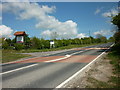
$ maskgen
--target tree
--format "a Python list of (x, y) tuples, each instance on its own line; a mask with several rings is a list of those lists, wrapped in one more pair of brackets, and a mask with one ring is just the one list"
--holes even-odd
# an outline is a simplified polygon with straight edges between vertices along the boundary
[(35, 37), (34, 36), (31, 40), (32, 48), (37, 49), (41, 49), (42, 46), (39, 38)]
[(116, 24), (119, 29), (118, 30), (120, 31), (120, 12), (119, 14), (114, 17), (113, 17), (111, 22), (112, 22), (115, 26)]
[(120, 31), (118, 33), (117, 31), (114, 35), (115, 41), (115, 43), (120, 43)]
[(119, 14), (114, 17), (113, 17), (111, 22), (115, 25), (117, 25), (118, 29), (114, 35), (115, 41), (115, 43), (120, 43), (120, 12)]
[(25, 49), (26, 49), (30, 48), (31, 45), (31, 41), (29, 37), (27, 36), (29, 35), (25, 35), (24, 37), (24, 41)]
[(110, 42), (114, 42), (114, 37), (111, 37), (107, 40)]
[(9, 38), (5, 40), (9, 45), (10, 46), (12, 41), (11, 40), (10, 38)]
[(103, 36), (99, 39), (101, 39), (101, 42), (106, 43), (107, 42), (107, 38), (104, 36)]
[(7, 42), (3, 40), (2, 44), (2, 48), (5, 49), (9, 49), (9, 46), (8, 42)]

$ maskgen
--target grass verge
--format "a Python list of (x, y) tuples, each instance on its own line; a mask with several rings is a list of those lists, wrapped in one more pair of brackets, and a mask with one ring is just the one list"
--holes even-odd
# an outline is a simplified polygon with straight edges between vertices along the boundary
[(91, 83), (93, 84), (85, 87), (87, 88), (113, 88), (113, 86), (109, 83), (101, 81), (98, 80), (92, 77), (90, 77), (86, 80)]
[[(92, 77), (88, 77), (87, 81), (91, 84), (89, 85), (87, 85), (86, 88), (115, 88), (115, 90), (118, 90), (120, 87), (120, 44), (117, 44), (113, 46), (110, 51), (105, 58), (107, 58), (103, 60), (109, 60), (109, 63), (112, 64), (113, 68), (112, 72), (113, 70), (113, 74), (110, 76), (108, 81), (106, 82), (95, 79), (97, 78)], [(104, 64), (104, 62), (101, 63)]]
[(114, 76), (111, 76), (110, 81), (108, 82), (112, 82), (114, 86), (114, 88), (120, 88), (120, 43), (119, 43), (115, 45), (111, 48), (111, 50), (108, 54), (107, 56), (110, 60), (110, 64), (112, 64), (114, 68), (113, 72), (114, 74)]
[(10, 62), (11, 61), (15, 61), (15, 60), (27, 57), (30, 57), (30, 55), (21, 54), (17, 54), (17, 51), (13, 50), (3, 50), (2, 53), (2, 63)]

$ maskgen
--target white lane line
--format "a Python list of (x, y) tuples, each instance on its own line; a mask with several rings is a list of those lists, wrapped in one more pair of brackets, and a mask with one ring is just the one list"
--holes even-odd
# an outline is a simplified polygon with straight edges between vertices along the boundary
[(65, 55), (65, 57), (57, 59), (46, 61), (43, 62), (53, 62), (58, 61), (69, 58), (70, 57), (75, 54), (80, 53), (85, 51), (79, 51), (81, 52), (76, 52), (69, 55)]
[(83, 50), (85, 51), (81, 51), (70, 54), (71, 56), (75, 54), (77, 54), (88, 50)]
[(53, 62), (58, 61), (69, 58), (71, 56), (69, 55), (67, 56), (66, 56), (63, 58), (53, 59), (55, 60), (43, 61), (46, 62)]
[[(18, 71), (18, 70), (26, 69), (26, 68), (32, 67), (38, 65), (38, 64), (33, 64), (33, 65), (25, 66), (25, 67), (18, 68), (13, 70), (7, 71), (7, 72), (0, 73), (0, 75), (7, 74), (7, 73), (11, 73), (11, 72)], [(64, 58), (54, 59), (55, 60), (45, 61), (45, 62), (55, 62), (55, 61), (58, 61), (63, 59), (69, 58), (71, 55), (66, 55)], [(76, 53), (73, 53), (73, 54), (76, 54)], [(77, 52), (78, 53), (78, 52)]]
[[(84, 67), (74, 74), (66, 80), (56, 87), (56, 88), (60, 88), (64, 85), (75, 77), (79, 74), (89, 66), (94, 62), (100, 57), (109, 49), (110, 49), (110, 47), (111, 47), (115, 44), (113, 44), (106, 50), (97, 57), (92, 61)], [(55, 90), (57, 89), (52, 89)]]
[(28, 66), (27, 66), (20, 68), (19, 68), (5, 72), (1, 73), (0, 74), (1, 75), (9, 73), (20, 70), (24, 69), (38, 65), (39, 64), (33, 64)]
[[(38, 65), (39, 64), (34, 64), (32, 65), (27, 66), (20, 68), (19, 68), (12, 70), (6, 72), (0, 73), (0, 75), (6, 74), (12, 72), (24, 69)], [(47, 61), (45, 62), (52, 62), (57, 61), (68, 58), (75, 54), (82, 52), (85, 52), (83, 51), (79, 51), (81, 52), (76, 52), (72, 54), (68, 55), (66, 55), (66, 57), (53, 60)], [(109, 47), (111, 47), (115, 44), (113, 44)], [(86, 51), (86, 50), (85, 49), (85, 51)], [(105, 52), (105, 51), (104, 50), (104, 52)]]

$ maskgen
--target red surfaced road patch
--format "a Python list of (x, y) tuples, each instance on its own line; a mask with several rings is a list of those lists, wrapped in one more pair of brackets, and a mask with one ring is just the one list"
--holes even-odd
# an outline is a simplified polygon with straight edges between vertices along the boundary
[(70, 58), (58, 61), (55, 62), (71, 62), (84, 63), (89, 63), (90, 62), (98, 56), (96, 55), (73, 55), (75, 56), (71, 56)]
[(15, 63), (30, 63), (43, 62), (56, 59), (65, 57), (63, 56), (52, 56), (48, 57), (42, 57), (32, 58), (20, 61), (12, 62)]
[[(55, 62), (71, 62), (84, 63), (89, 63), (90, 62), (98, 56), (96, 55), (75, 55), (73, 56), (72, 56), (66, 59), (62, 59), (58, 61), (53, 61)], [(65, 56), (52, 56), (48, 57), (40, 57), (28, 59), (20, 61), (12, 62), (15, 63), (32, 63), (43, 62), (48, 61), (56, 59), (62, 58)], [(52, 61), (51, 61), (51, 62), (52, 62)]]

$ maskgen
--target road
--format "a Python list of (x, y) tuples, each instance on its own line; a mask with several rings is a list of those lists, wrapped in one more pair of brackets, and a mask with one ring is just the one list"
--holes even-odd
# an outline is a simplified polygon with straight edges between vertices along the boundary
[(96, 45), (82, 48), (78, 49), (74, 49), (69, 51), (58, 53), (46, 56), (33, 58), (20, 61), (17, 61), (6, 65), (2, 65), (2, 72), (0, 75), (2, 75), (2, 87), (5, 88), (54, 88), (61, 84), (63, 82), (77, 72), (84, 67), (89, 63), (92, 61), (99, 55), (107, 49), (112, 45), (112, 43), (108, 43), (106, 44)]

